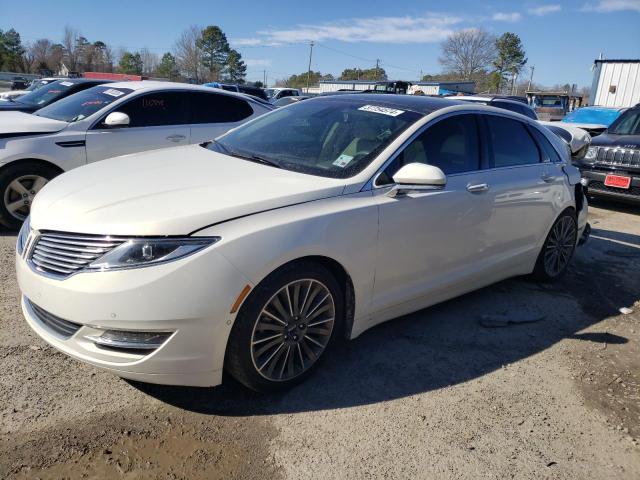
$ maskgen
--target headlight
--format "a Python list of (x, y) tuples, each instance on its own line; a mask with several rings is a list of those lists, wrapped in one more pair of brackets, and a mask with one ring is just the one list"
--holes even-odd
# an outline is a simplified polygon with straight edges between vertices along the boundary
[(23, 223), (18, 235), (17, 239), (16, 248), (18, 255), (22, 255), (27, 242), (28, 237), (30, 232), (30, 218), (28, 215)]
[(596, 159), (598, 147), (592, 147), (589, 147), (584, 157), (585, 160), (594, 160)]
[(193, 238), (144, 239), (132, 239), (115, 248), (90, 264), (87, 269), (100, 270), (135, 268), (149, 266), (176, 260), (196, 252), (219, 241), (221, 237), (207, 237)]

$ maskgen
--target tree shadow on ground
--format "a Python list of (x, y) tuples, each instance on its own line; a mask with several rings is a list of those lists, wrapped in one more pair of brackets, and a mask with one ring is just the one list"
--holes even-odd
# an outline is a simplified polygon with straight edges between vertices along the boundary
[[(618, 312), (619, 307), (632, 305), (640, 297), (640, 258), (632, 255), (640, 252), (640, 236), (594, 229), (594, 238), (578, 250), (568, 273), (561, 281), (549, 285), (537, 284), (522, 278), (508, 280), (424, 310), (387, 322), (368, 331), (355, 340), (338, 345), (308, 380), (287, 392), (272, 394), (259, 394), (248, 391), (226, 377), (222, 386), (214, 388), (173, 387), (129, 382), (138, 389), (162, 401), (180, 408), (205, 414), (238, 416), (289, 413), (351, 407), (387, 401), (467, 382), (542, 351), (564, 340), (619, 344), (627, 342), (625, 338), (603, 332), (579, 333)], [(480, 316), (486, 314), (510, 315), (523, 312), (544, 317), (541, 321), (498, 328), (484, 328), (478, 321)], [(624, 235), (624, 243), (612, 238)]]

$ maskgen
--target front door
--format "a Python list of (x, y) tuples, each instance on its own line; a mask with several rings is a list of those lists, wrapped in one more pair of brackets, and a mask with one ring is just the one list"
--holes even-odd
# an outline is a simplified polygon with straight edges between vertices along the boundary
[(190, 141), (189, 110), (188, 93), (180, 91), (162, 91), (137, 96), (125, 103), (118, 106), (114, 111), (125, 113), (129, 116), (131, 122), (128, 126), (109, 128), (104, 123), (107, 113), (87, 134), (86, 139), (87, 161), (92, 162), (111, 157), (144, 151), (181, 145), (187, 145)]
[[(463, 114), (449, 117), (430, 126), (411, 143), (404, 150), (378, 180), (382, 185), (374, 191), (379, 205), (379, 239), (372, 311), (382, 312), (426, 299), (431, 294), (435, 297), (446, 296), (446, 289), (472, 277), (481, 269), (482, 251), (495, 241), (493, 234), (487, 227), (491, 215), (493, 202), (490, 190), (490, 172), (482, 168), (481, 150), (478, 138), (478, 123), (475, 115)], [(414, 162), (427, 163), (441, 168), (447, 176), (447, 183), (444, 188), (392, 197), (387, 195), (393, 174), (402, 166)]]

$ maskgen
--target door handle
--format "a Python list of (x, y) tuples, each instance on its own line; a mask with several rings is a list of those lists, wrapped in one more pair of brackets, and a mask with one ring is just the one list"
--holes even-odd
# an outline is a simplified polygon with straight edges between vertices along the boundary
[(171, 135), (166, 137), (166, 139), (171, 141), (174, 142), (178, 142), (185, 139), (187, 137), (184, 135), (174, 134), (176, 135)]
[(547, 174), (543, 174), (541, 177), (542, 180), (547, 183), (551, 183), (556, 180), (556, 177), (552, 175)]
[(484, 192), (489, 190), (489, 185), (486, 183), (483, 183), (479, 184), (471, 184), (467, 185), (467, 191), (473, 193), (479, 193)]

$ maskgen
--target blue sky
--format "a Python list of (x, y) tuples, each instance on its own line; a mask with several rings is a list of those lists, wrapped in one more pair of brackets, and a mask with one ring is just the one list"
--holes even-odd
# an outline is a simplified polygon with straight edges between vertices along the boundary
[(249, 80), (262, 79), (263, 69), (267, 69), (269, 81), (307, 70), (309, 40), (316, 40), (312, 64), (312, 69), (337, 75), (346, 67), (370, 68), (378, 57), (391, 78), (416, 80), (420, 73), (439, 73), (439, 43), (450, 33), (460, 29), (481, 27), (495, 34), (511, 31), (521, 36), (531, 65), (535, 65), (534, 81), (546, 85), (570, 83), (587, 86), (591, 83), (591, 63), (602, 52), (606, 58), (640, 58), (640, 0), (494, 1), (463, 0), (444, 2), (409, 0), (398, 2), (381, 1), (319, 0), (311, 2), (256, 2), (247, 0), (219, 2), (194, 0), (110, 1), (31, 0), (27, 1), (0, 0), (0, 29), (16, 28), (27, 42), (44, 36), (59, 42), (66, 24), (78, 30), (91, 41), (102, 40), (116, 49), (122, 47), (132, 50), (146, 47), (159, 54), (171, 50), (180, 33), (190, 25), (219, 25), (247, 63)]

